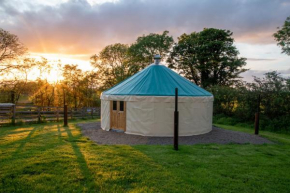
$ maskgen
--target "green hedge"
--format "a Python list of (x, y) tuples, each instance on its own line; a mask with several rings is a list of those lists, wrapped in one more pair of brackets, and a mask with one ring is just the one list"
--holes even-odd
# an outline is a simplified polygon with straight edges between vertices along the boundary
[(234, 125), (239, 123), (254, 124), (255, 114), (258, 110), (258, 99), (260, 95), (260, 125), (263, 130), (290, 132), (290, 79), (286, 79), (282, 77), (276, 72), (265, 73), (265, 77), (261, 79), (257, 78), (256, 77), (254, 83), (244, 83), (233, 87), (221, 86), (216, 86), (209, 88), (214, 96), (214, 121), (217, 123)]

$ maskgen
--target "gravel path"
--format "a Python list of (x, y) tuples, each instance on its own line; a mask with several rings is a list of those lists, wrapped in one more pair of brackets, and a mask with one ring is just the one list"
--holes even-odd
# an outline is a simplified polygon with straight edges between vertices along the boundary
[[(96, 122), (92, 123), (81, 123), (77, 126), (81, 127), (83, 135), (88, 137), (95, 142), (99, 144), (108, 144), (112, 145), (119, 144), (126, 144), (130, 145), (145, 144), (156, 145), (154, 144), (163, 145), (171, 145), (173, 142), (173, 137), (149, 137), (134, 135), (110, 131), (105, 131), (100, 128), (100, 122)], [(206, 134), (184, 137), (179, 137), (179, 144), (191, 145), (192, 144), (206, 144), (210, 143), (223, 144), (233, 143), (242, 144), (248, 143), (255, 144), (261, 144), (268, 143), (272, 144), (273, 142), (259, 136), (254, 135), (241, 132), (227, 130), (215, 127), (214, 126), (212, 131)]]

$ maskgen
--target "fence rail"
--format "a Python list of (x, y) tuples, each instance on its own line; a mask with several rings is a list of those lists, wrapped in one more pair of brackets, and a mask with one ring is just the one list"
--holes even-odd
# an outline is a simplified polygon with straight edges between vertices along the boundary
[[(7, 105), (1, 106), (0, 104), (0, 125), (9, 124), (11, 123), (14, 124), (22, 122), (37, 122), (54, 121), (58, 121), (63, 120), (64, 116), (64, 107), (60, 107), (44, 106), (46, 107), (38, 106), (13, 105)], [(84, 107), (82, 108), (68, 108), (68, 119), (93, 118), (95, 118), (100, 116), (100, 108), (98, 107)]]

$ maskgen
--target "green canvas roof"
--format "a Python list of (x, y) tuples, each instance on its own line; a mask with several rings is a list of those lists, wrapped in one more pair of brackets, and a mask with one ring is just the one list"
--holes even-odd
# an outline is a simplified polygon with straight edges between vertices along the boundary
[(123, 95), (146, 96), (175, 96), (175, 88), (178, 88), (178, 96), (212, 96), (212, 94), (196, 85), (178, 74), (165, 66), (161, 65), (151, 64), (150, 66), (130, 77), (120, 83), (109, 89), (103, 92), (104, 95)]

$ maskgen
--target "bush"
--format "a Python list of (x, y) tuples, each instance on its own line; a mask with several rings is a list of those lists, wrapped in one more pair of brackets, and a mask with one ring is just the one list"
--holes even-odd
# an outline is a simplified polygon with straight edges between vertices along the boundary
[(239, 119), (238, 118), (225, 116), (224, 114), (218, 114), (220, 115), (215, 115), (213, 118), (213, 122), (217, 124), (230, 125), (242, 127), (252, 127), (253, 125), (249, 122), (243, 122)]
[(279, 118), (271, 119), (262, 119), (262, 121), (260, 121), (260, 126), (262, 130), (276, 131), (285, 133), (290, 132), (290, 117), (277, 117)]
[(214, 122), (219, 124), (240, 125), (244, 124), (253, 126), (255, 114), (258, 110), (258, 99), (260, 95), (260, 123), (261, 129), (266, 130), (282, 132), (290, 132), (290, 79), (286, 79), (282, 77), (276, 72), (270, 72), (265, 74), (265, 78), (261, 79), (256, 77), (254, 83), (243, 83), (234, 87), (220, 86), (214, 86), (209, 89), (213, 94), (215, 99), (214, 102)]

